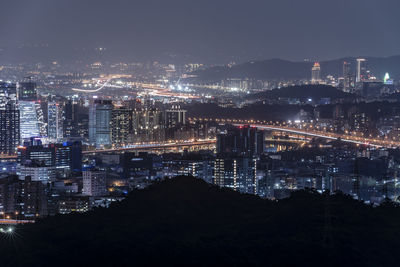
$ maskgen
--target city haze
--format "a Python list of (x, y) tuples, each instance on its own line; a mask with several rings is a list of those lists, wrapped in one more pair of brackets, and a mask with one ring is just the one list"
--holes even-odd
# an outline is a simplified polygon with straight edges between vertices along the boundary
[(1, 8), (4, 11), (0, 20), (0, 33), (3, 37), (0, 45), (4, 50), (0, 55), (2, 60), (11, 60), (66, 59), (87, 57), (90, 53), (97, 54), (95, 49), (106, 48), (101, 51), (105, 59), (114, 60), (165, 60), (187, 62), (195, 60), (213, 64), (227, 63), (231, 61), (244, 62), (251, 59), (281, 58), (291, 60), (324, 60), (349, 56), (388, 56), (400, 54), (398, 28), (400, 20), (396, 13), (400, 6), (400, 2), (393, 0), (375, 1), (371, 0), (337, 1), (320, 1), (316, 0), (296, 1), (285, 0), (279, 1), (248, 1), (228, 0), (208, 1), (158, 0), (112, 1), (104, 0), (90, 1), (65, 0), (11, 1), (2, 1)]

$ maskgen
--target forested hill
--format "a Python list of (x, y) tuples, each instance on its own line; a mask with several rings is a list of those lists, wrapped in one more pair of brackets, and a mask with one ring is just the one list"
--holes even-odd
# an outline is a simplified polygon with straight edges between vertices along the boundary
[(236, 266), (240, 265), (273, 266), (313, 265), (336, 266), (370, 266), (397, 265), (400, 259), (398, 251), (400, 244), (400, 209), (390, 204), (386, 204), (378, 208), (373, 208), (343, 195), (321, 195), (315, 192), (302, 191), (293, 194), (291, 198), (275, 202), (263, 200), (255, 196), (243, 195), (228, 189), (221, 189), (190, 177), (180, 177), (158, 183), (142, 191), (134, 191), (125, 201), (115, 204), (110, 209), (99, 209), (86, 214), (50, 217), (32, 225), (20, 226), (11, 238), (4, 237), (0, 240), (1, 258), (2, 266), (174, 266)]

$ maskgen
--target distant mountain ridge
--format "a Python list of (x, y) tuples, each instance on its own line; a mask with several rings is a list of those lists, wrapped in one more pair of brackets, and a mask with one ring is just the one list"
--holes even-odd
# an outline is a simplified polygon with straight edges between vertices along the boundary
[[(219, 81), (230, 78), (247, 78), (261, 80), (291, 80), (310, 79), (311, 75), (311, 69), (314, 63), (312, 62), (296, 62), (279, 59), (268, 59), (270, 60), (257, 61), (253, 61), (241, 64), (235, 65), (231, 67), (225, 66), (217, 66), (192, 73), (196, 75), (198, 80), (207, 81)], [(400, 55), (396, 56), (386, 57), (364, 57), (367, 61), (370, 71), (377, 77), (382, 79), (387, 71), (393, 78), (400, 78)], [(342, 76), (344, 61), (352, 63), (351, 69), (354, 74), (356, 71), (356, 57), (348, 57), (339, 59), (320, 62), (321, 66), (321, 73), (323, 77), (330, 75), (337, 77)]]

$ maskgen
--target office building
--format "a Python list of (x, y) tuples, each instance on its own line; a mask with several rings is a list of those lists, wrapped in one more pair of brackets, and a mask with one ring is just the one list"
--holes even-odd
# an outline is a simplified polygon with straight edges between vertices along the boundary
[(83, 195), (92, 196), (103, 196), (107, 194), (106, 179), (106, 172), (96, 171), (89, 170), (91, 171), (83, 171), (83, 186), (82, 193)]
[(90, 143), (98, 147), (111, 146), (111, 117), (113, 108), (112, 101), (106, 100), (95, 100), (90, 107), (89, 112), (89, 135)]
[(17, 93), (16, 84), (14, 83), (4, 82), (0, 82), (0, 110), (6, 109), (5, 108), (7, 103), (15, 107), (17, 103)]
[(18, 96), (19, 100), (24, 101), (37, 101), (37, 95), (36, 84), (30, 81), (28, 82), (22, 82), (18, 83)]
[(63, 138), (63, 122), (62, 109), (57, 102), (48, 102), (48, 118), (47, 135), (49, 139), (53, 142), (57, 142)]
[(39, 123), (38, 116), (36, 108), (36, 103), (33, 101), (19, 101), (20, 117), (20, 129), (21, 139), (28, 139), (32, 137), (36, 137), (41, 136), (41, 131), (39, 127)]
[(11, 155), (16, 153), (16, 149), (20, 142), (20, 113), (14, 104), (7, 103), (3, 109), (0, 108), (0, 154), (6, 154)]

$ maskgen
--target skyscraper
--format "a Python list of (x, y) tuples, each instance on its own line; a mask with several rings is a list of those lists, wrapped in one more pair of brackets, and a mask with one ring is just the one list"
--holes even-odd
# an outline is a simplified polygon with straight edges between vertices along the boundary
[(217, 155), (214, 166), (214, 184), (221, 186), (228, 187), (244, 193), (257, 194), (257, 159), (264, 151), (264, 132), (252, 127), (246, 125), (228, 130), (227, 134), (221, 134), (217, 136)]
[(56, 142), (63, 138), (62, 119), (62, 110), (58, 103), (56, 102), (48, 102), (48, 123), (47, 134), (48, 138), (54, 142)]
[(321, 69), (320, 64), (319, 62), (315, 62), (311, 72), (312, 72), (311, 83), (314, 84), (319, 84), (321, 81)]
[(358, 58), (357, 61), (357, 72), (356, 81), (357, 83), (362, 82), (362, 80), (366, 78), (366, 59), (362, 58)]
[(18, 96), (19, 100), (26, 101), (36, 101), (37, 99), (37, 95), (36, 84), (30, 81), (28, 82), (22, 82), (18, 83)]
[(111, 145), (111, 118), (113, 106), (112, 101), (106, 100), (95, 100), (90, 107), (89, 112), (89, 135), (90, 143), (98, 147), (106, 146)]
[(21, 139), (28, 139), (32, 137), (36, 137), (40, 136), (39, 122), (38, 119), (36, 108), (36, 103), (33, 101), (19, 101), (20, 117), (20, 129)]
[(344, 60), (343, 67), (343, 91), (348, 92), (352, 91), (350, 90), (353, 85), (354, 80), (353, 76), (351, 72), (351, 65), (349, 62), (345, 61)]
[(17, 103), (17, 93), (16, 84), (14, 83), (4, 82), (0, 82), (0, 109), (5, 109), (5, 107), (7, 103), (11, 104), (15, 106)]
[(10, 103), (7, 103), (4, 108), (5, 109), (0, 109), (0, 154), (7, 154), (11, 155), (16, 153), (16, 148), (20, 142), (20, 112), (16, 108), (16, 106)]
[(123, 108), (117, 108), (112, 111), (111, 126), (111, 136), (112, 144), (118, 146), (132, 142), (132, 110)]

